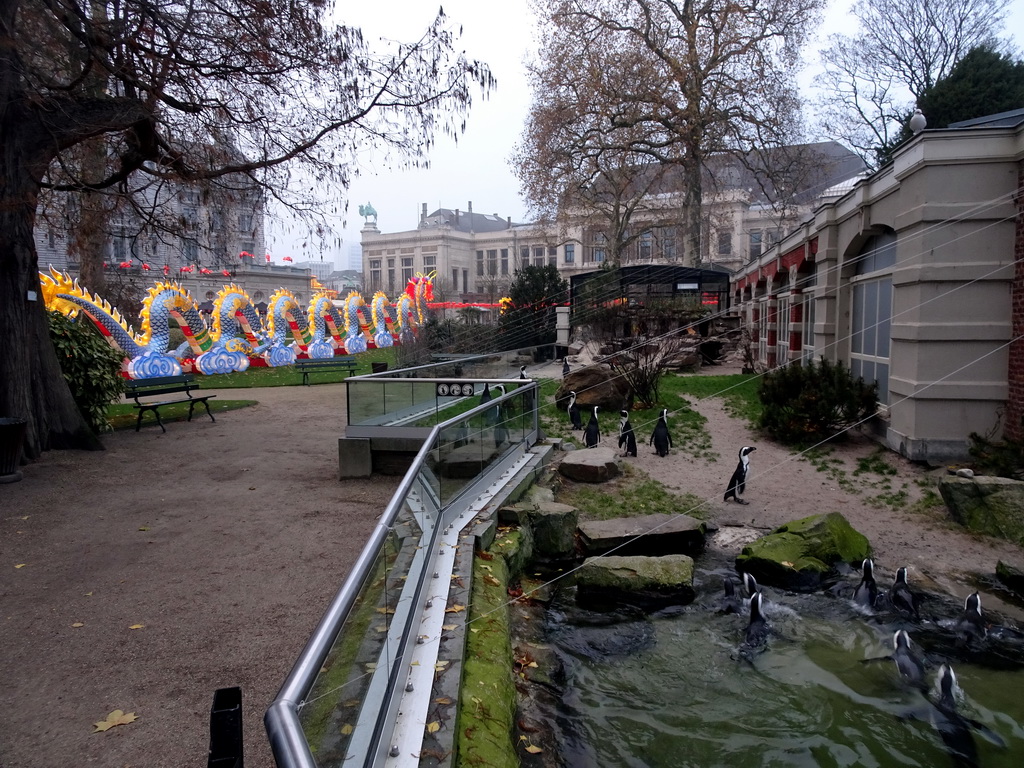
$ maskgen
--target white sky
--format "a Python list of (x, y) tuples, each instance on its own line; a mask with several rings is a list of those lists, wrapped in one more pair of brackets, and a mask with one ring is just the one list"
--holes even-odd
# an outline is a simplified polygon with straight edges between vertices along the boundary
[[(526, 0), (507, 0), (495, 4), (473, 0), (448, 0), (442, 3), (447, 17), (464, 30), (459, 44), (470, 58), (487, 62), (498, 84), (487, 100), (476, 97), (467, 119), (467, 129), (457, 143), (446, 137), (438, 137), (431, 153), (429, 170), (390, 170), (381, 154), (366, 157), (350, 189), (347, 216), (332, 221), (342, 240), (341, 246), (321, 252), (302, 249), (303, 238), (283, 233), (288, 225), (268, 220), (268, 248), (276, 263), (289, 254), (298, 262), (312, 258), (334, 261), (339, 269), (347, 268), (351, 246), (358, 246), (364, 218), (358, 215), (358, 206), (370, 202), (378, 213), (378, 227), (383, 233), (415, 229), (423, 202), (430, 212), (440, 207), (465, 209), (472, 200), (474, 212), (510, 217), (515, 221), (527, 221), (526, 208), (519, 195), (519, 184), (510, 166), (510, 158), (521, 132), (531, 99), (523, 64), (534, 42), (534, 21)], [(435, 16), (439, 3), (421, 0), (380, 0), (372, 4), (343, 3), (344, 23), (361, 27), (370, 45), (380, 36), (403, 41), (417, 38)], [(853, 0), (833, 0), (826, 22), (804, 50), (810, 60), (829, 33), (851, 31), (846, 12)], [(1024, 36), (1024, 0), (1012, 0), (1005, 31), (1020, 46)], [(801, 78), (801, 83), (809, 83), (810, 75)]]

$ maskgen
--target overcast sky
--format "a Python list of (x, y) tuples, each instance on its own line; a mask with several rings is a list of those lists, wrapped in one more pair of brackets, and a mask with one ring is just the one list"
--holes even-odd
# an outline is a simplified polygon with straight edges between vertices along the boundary
[[(470, 200), (474, 211), (526, 222), (526, 208), (519, 196), (519, 184), (508, 162), (520, 135), (531, 98), (523, 65), (534, 44), (534, 21), (526, 0), (505, 0), (500, 3), (485, 3), (478, 0), (448, 0), (442, 3), (447, 16), (464, 30), (461, 45), (469, 58), (486, 61), (499, 84), (486, 101), (476, 97), (458, 144), (446, 137), (438, 137), (430, 158), (429, 170), (391, 171), (380, 154), (364, 156), (358, 177), (351, 184), (346, 221), (339, 218), (332, 222), (341, 238), (341, 246), (322, 251), (310, 242), (304, 250), (301, 237), (283, 233), (288, 224), (268, 220), (268, 249), (277, 263), (288, 254), (299, 262), (310, 258), (334, 261), (339, 269), (348, 268), (350, 247), (359, 244), (363, 218), (358, 213), (359, 206), (370, 202), (378, 213), (378, 227), (383, 233), (415, 229), (423, 202), (430, 212), (441, 207), (466, 209)], [(439, 4), (423, 0), (380, 0), (372, 4), (344, 3), (344, 22), (361, 27), (369, 44), (381, 37), (402, 40), (416, 39), (434, 18)], [(804, 55), (811, 56), (829, 32), (850, 30), (850, 24), (844, 20), (852, 0), (833, 0), (831, 13), (816, 39), (811, 41)], [(1024, 0), (1012, 0), (1006, 31), (1020, 44), (1024, 37)]]

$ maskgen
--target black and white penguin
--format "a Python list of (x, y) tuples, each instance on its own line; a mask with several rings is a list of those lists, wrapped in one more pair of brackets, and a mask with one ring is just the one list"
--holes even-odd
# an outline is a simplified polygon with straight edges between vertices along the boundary
[(484, 404), (488, 402), (492, 399), (492, 394), (489, 387), (489, 383), (485, 383), (485, 385), (480, 397), (480, 405)]
[(862, 579), (854, 591), (853, 599), (857, 604), (869, 607), (874, 607), (878, 594), (878, 590), (877, 585), (873, 576), (873, 561), (870, 559), (865, 559), (862, 564)]
[(740, 497), (745, 490), (745, 485), (749, 469), (749, 454), (756, 450), (756, 447), (748, 446), (744, 446), (739, 451), (739, 459), (738, 464), (730, 480), (724, 495), (724, 501), (729, 501), (730, 497), (740, 504), (747, 504), (750, 503)]
[(763, 597), (760, 592), (755, 592), (750, 600), (748, 625), (746, 629), (744, 645), (750, 648), (756, 648), (765, 645), (771, 631), (770, 625), (762, 613), (762, 603)]
[(562, 376), (564, 377), (570, 373), (570, 368), (567, 357), (563, 358)]
[(662, 458), (667, 456), (670, 448), (673, 447), (671, 436), (668, 429), (667, 420), (668, 409), (663, 409), (652, 433), (649, 444), (655, 446), (655, 453)]
[(618, 443), (619, 448), (624, 450), (623, 456), (637, 457), (637, 445), (633, 428), (629, 420), (629, 414), (627, 410), (620, 410), (620, 423)]
[(737, 594), (734, 582), (728, 577), (723, 580), (723, 585), (724, 595), (716, 602), (716, 612), (727, 614), (743, 614), (743, 609), (742, 602)]
[(583, 429), (580, 410), (577, 404), (577, 396), (575, 391), (570, 391), (570, 398), (567, 410), (571, 424), (571, 428), (573, 431)]
[(585, 444), (587, 448), (591, 448), (596, 447), (599, 443), (601, 438), (600, 433), (600, 429), (597, 414), (599, 406), (595, 405), (588, 423), (585, 430), (584, 437)]
[(987, 632), (981, 609), (981, 602), (979, 592), (974, 592), (965, 599), (964, 609), (957, 621), (956, 628), (958, 640), (964, 643), (968, 643), (985, 639)]
[(527, 366), (523, 365), (520, 368), (520, 373), (519, 377), (521, 380), (525, 380), (528, 378), (526, 374), (526, 367)]
[[(494, 434), (495, 447), (499, 447), (508, 440), (508, 430), (506, 424), (507, 420), (506, 415), (506, 403), (498, 403), (488, 414), (493, 414)], [(496, 398), (505, 395), (505, 389), (504, 385), (495, 385)]]
[(759, 586), (754, 576), (750, 573), (744, 572), (742, 575), (743, 584), (745, 592), (745, 596), (748, 600), (761, 591)]
[(908, 615), (918, 619), (919, 615), (914, 594), (910, 590), (907, 580), (907, 567), (902, 567), (897, 570), (893, 584), (888, 591), (888, 598), (893, 609), (902, 614)]
[(904, 630), (899, 630), (894, 633), (893, 640), (894, 651), (892, 655), (893, 660), (901, 677), (908, 683), (922, 689), (925, 685), (925, 673), (923, 661), (911, 650), (909, 634)]

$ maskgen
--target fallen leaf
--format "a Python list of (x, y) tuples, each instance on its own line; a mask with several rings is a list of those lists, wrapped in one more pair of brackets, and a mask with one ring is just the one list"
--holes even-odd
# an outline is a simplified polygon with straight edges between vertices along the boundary
[(20, 563), (22, 564), (17, 564), (13, 567), (16, 569), (20, 569), (24, 567), (25, 567), (26, 563)]
[(353, 732), (354, 728), (351, 724), (346, 724), (341, 727), (340, 732), (343, 735), (349, 735)]
[(461, 612), (465, 610), (465, 606), (463, 605), (455, 604), (449, 608), (446, 608), (445, 613), (456, 613)]
[(88, 592), (83, 594), (85, 595), (83, 596), (92, 596), (93, 594), (93, 592)]
[(21, 520), (25, 520), (29, 519), (30, 516), (27, 516), (27, 515), (20, 518)]
[(487, 584), (493, 586), (500, 586), (500, 581), (496, 578), (488, 574), (484, 574), (483, 581)]
[(395, 614), (395, 608), (383, 607), (379, 607), (375, 609), (377, 613), (386, 614)]
[(438, 661), (435, 665), (435, 671), (443, 671), (450, 662), (447, 660)]
[(118, 709), (109, 713), (105, 720), (95, 723), (95, 729), (93, 733), (106, 731), (116, 726), (128, 724), (133, 722), (138, 719), (135, 713), (126, 713), (122, 710)]
[(453, 630), (457, 628), (457, 624), (445, 624), (447, 625), (442, 625), (442, 629), (448, 631), (449, 631)]
[(147, 526), (143, 526), (138, 528), (139, 531), (148, 531), (151, 529)]
[(451, 699), (447, 697), (435, 698), (435, 703), (443, 705), (448, 705), (452, 703)]
[(525, 751), (530, 752), (528, 753), (535, 754), (540, 753), (543, 751), (540, 747), (531, 744), (525, 747)]
[(440, 724), (437, 720), (427, 724), (426, 729), (428, 733), (433, 733), (437, 732), (440, 728)]
[(83, 627), (85, 623), (80, 622), (76, 622), (71, 624), (71, 627), (78, 628)]
[(138, 623), (140, 624), (135, 624), (128, 627), (131, 630), (138, 630), (144, 628), (144, 624)]
[(782, 561), (782, 565), (789, 567), (794, 567), (794, 563), (792, 562), (786, 561)]

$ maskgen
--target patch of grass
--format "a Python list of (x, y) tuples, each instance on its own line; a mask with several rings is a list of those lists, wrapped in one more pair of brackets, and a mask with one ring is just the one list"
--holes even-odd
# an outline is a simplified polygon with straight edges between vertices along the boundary
[(733, 375), (671, 375), (664, 378), (661, 387), (662, 394), (688, 395), (698, 400), (719, 397), (723, 399), (728, 413), (747, 422), (751, 428), (755, 428), (761, 416), (761, 404), (758, 394), (759, 379), (758, 375), (737, 374)]
[[(109, 406), (107, 412), (107, 420), (115, 430), (120, 429), (135, 428), (138, 416), (138, 412), (133, 403), (116, 403)], [(256, 405), (259, 401), (253, 400), (227, 400), (213, 399), (209, 401), (210, 411), (215, 414)], [(166, 423), (186, 420), (188, 416), (188, 403), (177, 403), (172, 405), (162, 406), (160, 410), (160, 417), (162, 422)], [(142, 427), (149, 426), (157, 424), (156, 417), (149, 411), (143, 416)], [(200, 417), (207, 419), (206, 411), (201, 405), (197, 405), (193, 412), (193, 420)]]
[[(197, 373), (196, 377), (204, 387), (220, 389), (294, 386), (302, 384), (302, 374), (292, 366), (274, 367), (252, 367), (240, 373), (205, 375)], [(355, 370), (350, 374), (345, 371), (315, 373), (310, 376), (311, 385), (343, 382), (348, 375), (364, 375), (372, 372), (371, 364), (375, 362), (387, 362), (390, 368), (395, 368), (396, 351), (394, 347), (372, 350), (352, 356), (357, 362)]]
[(897, 490), (886, 490), (879, 494), (868, 499), (868, 503), (878, 508), (887, 507), (896, 510), (905, 508), (909, 499), (909, 494), (905, 485)]
[(885, 457), (890, 453), (883, 447), (879, 447), (873, 453), (868, 456), (857, 459), (857, 469), (853, 471), (853, 476), (859, 476), (870, 473), (882, 476), (894, 476), (898, 474), (897, 469), (885, 461)]
[(832, 448), (817, 448), (806, 451), (801, 458), (829, 477), (841, 488), (855, 494), (858, 490), (846, 473), (845, 466), (841, 459), (831, 457)]
[(701, 498), (691, 493), (676, 493), (638, 469), (627, 467), (627, 471), (619, 479), (597, 486), (585, 484), (564, 483), (556, 495), (558, 501), (575, 506), (584, 520), (602, 520), (656, 514), (676, 515), (683, 513), (699, 519), (707, 519), (708, 513)]

